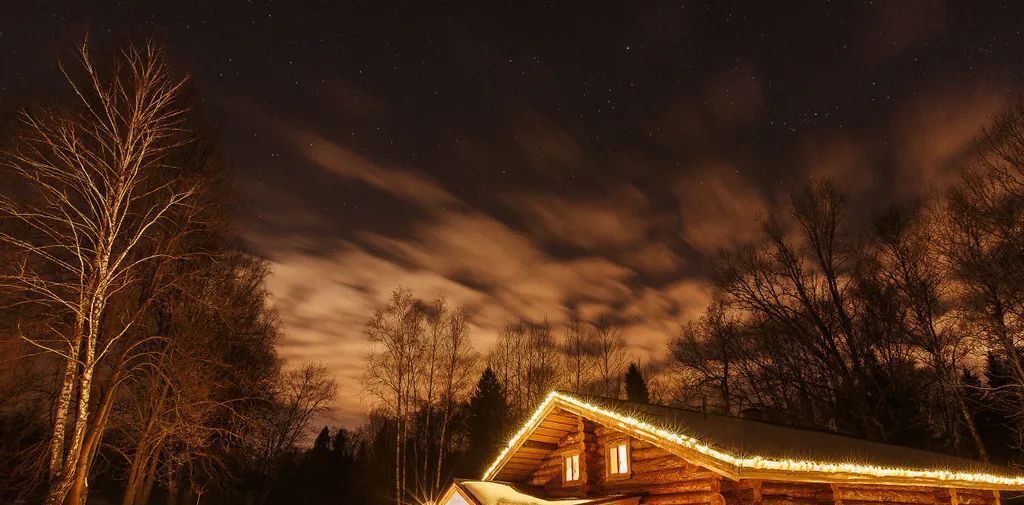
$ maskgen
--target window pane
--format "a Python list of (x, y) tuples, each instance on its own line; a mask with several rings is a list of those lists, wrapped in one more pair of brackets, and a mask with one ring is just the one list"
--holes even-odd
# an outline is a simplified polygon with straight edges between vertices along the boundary
[(564, 479), (566, 482), (579, 480), (580, 476), (579, 477), (580, 472), (579, 465), (580, 463), (578, 454), (570, 456), (566, 456), (564, 459), (564, 472), (565, 476)]
[(611, 474), (619, 473), (619, 463), (617, 446), (610, 448), (609, 455), (610, 460), (609, 463), (609, 470)]
[(627, 448), (625, 444), (623, 444), (618, 446), (618, 469), (619, 473), (629, 473)]
[(454, 493), (445, 505), (471, 505), (458, 493)]

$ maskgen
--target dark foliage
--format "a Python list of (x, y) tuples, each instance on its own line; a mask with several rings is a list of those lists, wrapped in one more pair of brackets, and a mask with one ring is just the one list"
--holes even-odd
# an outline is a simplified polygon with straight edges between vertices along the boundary
[(645, 403), (650, 403), (649, 394), (645, 378), (636, 363), (631, 363), (627, 370), (624, 378), (627, 400), (634, 402)]

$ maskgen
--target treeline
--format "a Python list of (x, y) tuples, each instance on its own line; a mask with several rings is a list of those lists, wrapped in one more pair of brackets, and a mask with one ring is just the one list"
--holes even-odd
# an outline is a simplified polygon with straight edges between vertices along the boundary
[(247, 252), (226, 218), (230, 213), (229, 176), (194, 110), (188, 81), (174, 73), (156, 44), (129, 47), (99, 63), (84, 44), (78, 49), (76, 65), (60, 66), (69, 86), (68, 96), (47, 99), (48, 105), (24, 109), (4, 130), (0, 203), (0, 503), (84, 504), (89, 496), (123, 504), (220, 502), (263, 503), (285, 456), (305, 439), (308, 423), (334, 400), (334, 381), (322, 366), (285, 369), (277, 355), (278, 321), (267, 301), (265, 262)]
[(375, 311), (363, 330), (372, 350), (366, 357), (363, 388), (374, 400), (375, 409), (366, 423), (356, 430), (323, 428), (312, 449), (289, 460), (270, 502), (291, 504), (299, 492), (304, 503), (336, 503), (342, 494), (347, 503), (427, 503), (436, 498), (453, 477), (478, 477), (509, 436), (553, 388), (572, 392), (617, 397), (624, 394), (632, 400), (648, 402), (651, 394), (640, 366), (630, 362), (622, 330), (607, 316), (593, 322), (573, 321), (559, 328), (549, 322), (513, 321), (502, 328), (494, 346), (483, 356), (473, 348), (466, 314), (442, 298), (424, 301), (407, 289), (399, 288)]

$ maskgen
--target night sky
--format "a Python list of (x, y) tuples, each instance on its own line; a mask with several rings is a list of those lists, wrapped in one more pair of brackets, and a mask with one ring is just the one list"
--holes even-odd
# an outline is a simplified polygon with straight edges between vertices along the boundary
[(61, 88), (55, 65), (87, 32), (93, 45), (105, 49), (150, 36), (165, 42), (175, 65), (192, 75), (204, 115), (219, 133), (221, 148), (236, 174), (239, 229), (273, 264), (272, 290), (283, 321), (282, 355), (291, 361), (321, 360), (335, 369), (343, 391), (337, 406), (337, 421), (352, 426), (369, 406), (359, 398), (364, 322), (389, 291), (401, 284), (424, 298), (444, 294), (471, 313), (476, 350), (486, 352), (500, 326), (518, 316), (557, 322), (609, 313), (620, 320), (637, 360), (662, 359), (667, 339), (707, 304), (709, 263), (718, 248), (737, 246), (757, 236), (760, 217), (779, 209), (792, 189), (814, 178), (832, 177), (849, 196), (854, 214), (862, 217), (898, 201), (943, 190), (970, 153), (972, 139), (988, 120), (1022, 92), (1024, 3), (900, 1), (856, 2), (550, 2), (466, 2), (163, 2), (110, 3), (4, 3), (0, 19), (0, 106), (47, 98)]

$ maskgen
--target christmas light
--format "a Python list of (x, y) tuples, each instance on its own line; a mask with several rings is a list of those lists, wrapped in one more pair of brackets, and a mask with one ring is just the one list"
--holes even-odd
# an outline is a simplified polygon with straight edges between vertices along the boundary
[(536, 428), (557, 401), (582, 415), (587, 412), (612, 419), (645, 435), (668, 441), (711, 458), (723, 464), (734, 479), (743, 478), (745, 472), (760, 472), (769, 471), (820, 474), (823, 481), (835, 481), (836, 474), (899, 480), (898, 484), (912, 484), (915, 479), (935, 481), (952, 485), (968, 485), (972, 484), (1011, 489), (1024, 489), (1024, 477), (1016, 477), (956, 471), (886, 467), (849, 463), (765, 458), (760, 456), (740, 457), (714, 448), (686, 435), (671, 432), (636, 418), (620, 414), (553, 390), (518, 431), (483, 475), (484, 481), (493, 478), (498, 468), (512, 450), (520, 444), (521, 439)]

